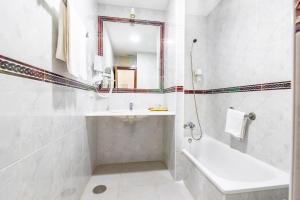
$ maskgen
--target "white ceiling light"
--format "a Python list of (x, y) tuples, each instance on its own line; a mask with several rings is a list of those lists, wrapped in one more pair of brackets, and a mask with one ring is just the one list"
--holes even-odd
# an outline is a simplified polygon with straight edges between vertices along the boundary
[(130, 40), (135, 43), (139, 43), (141, 39), (139, 35), (134, 34), (130, 36)]

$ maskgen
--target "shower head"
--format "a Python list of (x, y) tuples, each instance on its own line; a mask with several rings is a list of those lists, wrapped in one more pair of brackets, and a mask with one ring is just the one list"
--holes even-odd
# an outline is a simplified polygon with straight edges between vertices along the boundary
[(198, 43), (197, 42), (197, 39), (195, 39), (197, 38), (193, 39), (190, 51), (191, 55), (192, 54), (194, 46), (194, 44)]

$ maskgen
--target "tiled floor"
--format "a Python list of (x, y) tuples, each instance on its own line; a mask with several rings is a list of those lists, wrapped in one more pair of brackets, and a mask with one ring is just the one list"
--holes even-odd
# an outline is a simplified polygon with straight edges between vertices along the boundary
[[(163, 163), (157, 162), (144, 162), (142, 163), (136, 163), (113, 165), (107, 165), (98, 167), (89, 182), (86, 188), (81, 200), (194, 200), (182, 182), (175, 182)], [(96, 195), (92, 193), (93, 188), (98, 185), (107, 185), (107, 190), (105, 193)]]

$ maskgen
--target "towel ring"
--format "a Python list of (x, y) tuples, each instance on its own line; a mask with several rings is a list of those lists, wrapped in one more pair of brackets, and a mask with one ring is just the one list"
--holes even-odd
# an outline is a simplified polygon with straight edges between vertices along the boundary
[[(256, 120), (256, 114), (252, 112), (247, 115), (245, 117), (252, 121)], [(234, 107), (231, 107), (229, 108), (234, 110)]]

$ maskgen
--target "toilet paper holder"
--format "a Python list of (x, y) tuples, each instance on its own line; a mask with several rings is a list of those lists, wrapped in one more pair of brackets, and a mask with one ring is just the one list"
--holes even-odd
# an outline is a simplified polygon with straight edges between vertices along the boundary
[[(253, 112), (250, 113), (245, 116), (245, 117), (252, 121), (256, 120), (256, 114)], [(230, 109), (234, 109), (234, 107), (230, 107)]]

